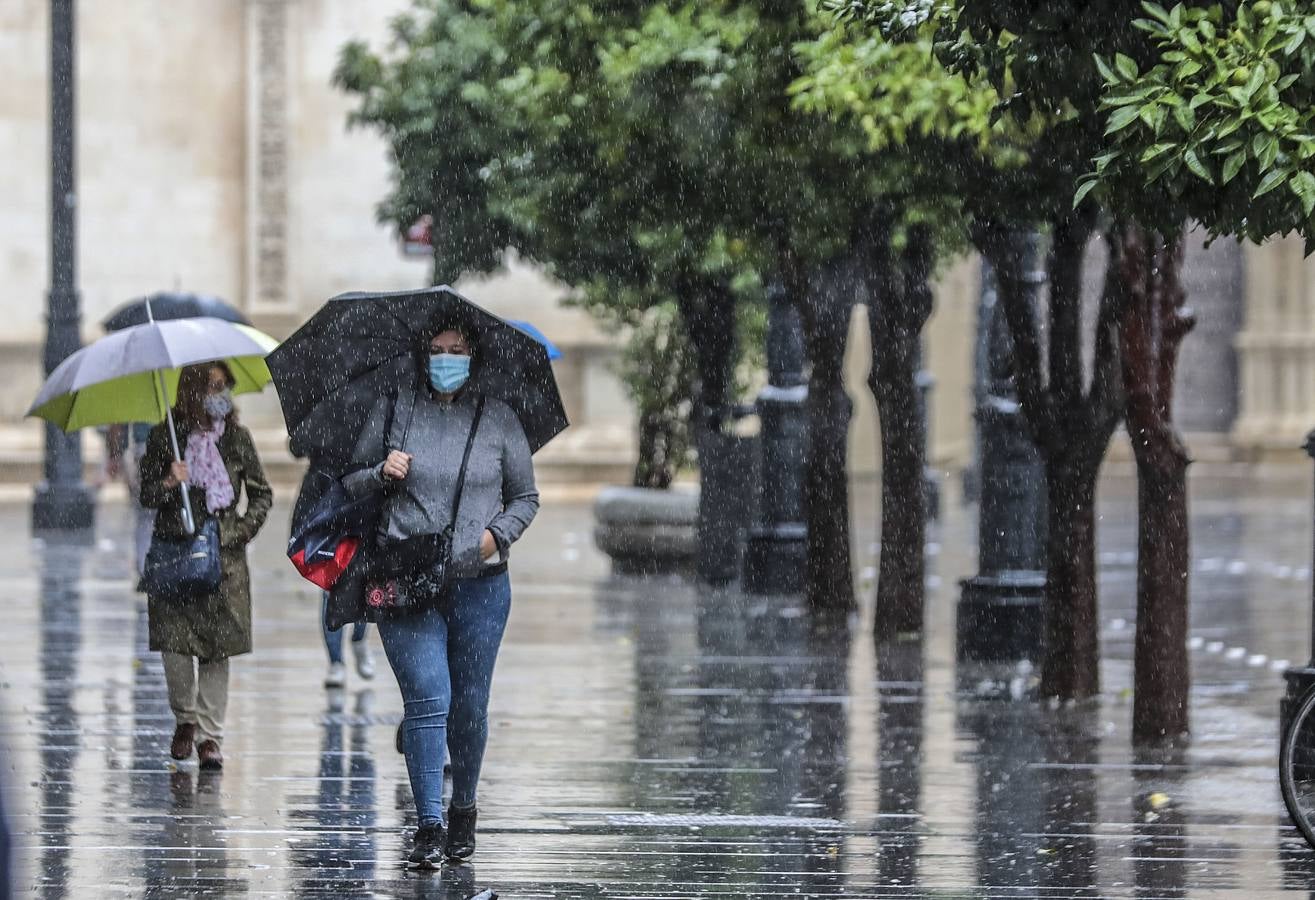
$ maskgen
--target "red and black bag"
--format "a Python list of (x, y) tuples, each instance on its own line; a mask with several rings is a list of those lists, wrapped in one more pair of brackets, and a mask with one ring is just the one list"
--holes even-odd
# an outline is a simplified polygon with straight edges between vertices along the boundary
[[(367, 541), (374, 541), (385, 500), (384, 492), (373, 491), (362, 497), (352, 498), (342, 483), (340, 473), (345, 466), (314, 462), (303, 481), (293, 512), (287, 555), (294, 566), (303, 577), (325, 590), (332, 590)], [(394, 445), (391, 439), (397, 404), (405, 399), (407, 432), (414, 409), (415, 395), (413, 391), (402, 391), (391, 403), (384, 429), (384, 449)], [(405, 430), (400, 441), (405, 442)]]

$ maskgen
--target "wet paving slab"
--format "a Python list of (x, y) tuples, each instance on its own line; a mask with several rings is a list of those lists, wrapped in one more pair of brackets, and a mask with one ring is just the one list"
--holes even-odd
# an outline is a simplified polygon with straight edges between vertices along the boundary
[[(105, 505), (97, 537), (83, 546), (30, 538), (25, 505), (0, 507), (0, 526), (10, 537), (0, 576), (9, 599), (0, 664), (0, 779), (15, 840), (18, 897), (468, 897), (490, 887), (505, 897), (1125, 897), (1256, 896), (1315, 891), (1315, 857), (1285, 818), (1276, 782), (1279, 668), (1309, 655), (1311, 510), (1306, 470), (1278, 470), (1194, 484), (1192, 745), (1178, 753), (1136, 754), (1129, 745), (1135, 534), (1130, 484), (1111, 480), (1101, 506), (1103, 689), (1100, 702), (1072, 708), (980, 696), (953, 660), (956, 581), (974, 571), (972, 512), (948, 507), (929, 548), (928, 630), (923, 641), (873, 647), (869, 586), (860, 620), (843, 629), (813, 622), (795, 597), (756, 598), (691, 586), (676, 578), (614, 579), (592, 545), (589, 507), (549, 504), (515, 555), (513, 612), (495, 681), (476, 860), (433, 875), (407, 872), (401, 862), (414, 819), (403, 761), (392, 746), (401, 703), (372, 632), (382, 671), (369, 683), (351, 673), (346, 690), (324, 690), (317, 594), (279, 557), (284, 505), (252, 553), (257, 652), (234, 663), (224, 773), (215, 775), (167, 758), (172, 722), (158, 656), (147, 651), (145, 608), (126, 575), (127, 509)], [(864, 488), (854, 496), (859, 569), (873, 566), (876, 499)]]

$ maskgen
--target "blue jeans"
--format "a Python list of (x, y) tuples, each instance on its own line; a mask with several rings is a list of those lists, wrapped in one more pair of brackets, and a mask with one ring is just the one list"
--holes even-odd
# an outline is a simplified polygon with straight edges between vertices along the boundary
[[(346, 627), (330, 631), (325, 622), (328, 609), (328, 592), (322, 592), (322, 616), (321, 621), (323, 632), (324, 641), (330, 662), (335, 664), (343, 662), (343, 632)], [(366, 638), (368, 624), (363, 621), (353, 624), (352, 642), (360, 642)]]
[(495, 661), (510, 610), (511, 594), (508, 574), (504, 573), (455, 581), (441, 599), (413, 614), (382, 619), (378, 625), (385, 652), (399, 684), (404, 703), (403, 746), (420, 825), (445, 822), (442, 800), (445, 745), (451, 756), (454, 806), (473, 807), (488, 733), (487, 710)]

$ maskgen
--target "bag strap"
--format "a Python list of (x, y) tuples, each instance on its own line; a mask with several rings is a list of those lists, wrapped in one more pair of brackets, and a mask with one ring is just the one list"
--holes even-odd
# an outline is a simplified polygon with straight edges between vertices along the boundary
[(454, 494), (449, 530), (455, 531), (459, 509), (464, 489), (467, 467), (479, 425), (484, 411), (485, 397), (481, 393), (478, 397), (472, 423), (465, 446)]

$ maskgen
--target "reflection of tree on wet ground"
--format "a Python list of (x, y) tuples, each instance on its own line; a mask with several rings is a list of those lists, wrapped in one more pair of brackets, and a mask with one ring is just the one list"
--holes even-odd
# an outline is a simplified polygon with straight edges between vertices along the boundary
[[(374, 692), (367, 688), (356, 694), (353, 714), (346, 714), (347, 694), (341, 690), (326, 690), (326, 710), (321, 721), (321, 741), (314, 797), (299, 796), (291, 798), (294, 805), (288, 816), (305, 834), (295, 841), (290, 856), (296, 869), (295, 878), (298, 895), (368, 891), (375, 877), (375, 826), (376, 790), (375, 763), (367, 738)], [(346, 747), (348, 731), (351, 745)]]
[(1187, 863), (1189, 834), (1186, 815), (1176, 799), (1182, 795), (1186, 756), (1184, 750), (1141, 753), (1133, 772), (1135, 792), (1131, 800), (1131, 813), (1134, 824), (1133, 869), (1137, 898), (1178, 898), (1187, 896)]
[[(677, 857), (664, 854), (657, 864), (679, 862), (682, 879), (712, 874), (722, 884), (791, 886), (795, 890), (836, 890), (842, 882), (844, 838), (834, 829), (817, 830), (806, 819), (844, 820), (848, 632), (843, 628), (820, 628), (811, 623), (794, 598), (749, 598), (732, 591), (663, 588), (638, 592), (634, 603), (636, 706), (636, 767), (632, 784), (634, 809), (650, 813), (707, 816), (695, 828), (681, 828), (677, 821), (644, 837), (677, 850)], [(716, 816), (780, 817), (756, 825), (743, 821), (731, 829), (717, 824)]]
[(1098, 798), (1096, 769), (1099, 747), (1099, 710), (1091, 708), (1060, 709), (1044, 717), (1044, 743), (1046, 764), (1040, 775), (1042, 792), (1045, 802), (1044, 832), (1048, 846), (1044, 848), (1046, 862), (1039, 874), (1038, 883), (1044, 887), (1073, 889), (1094, 887), (1098, 879), (1097, 847), (1093, 832), (1098, 822), (1097, 803)]
[(922, 773), (924, 730), (923, 644), (920, 640), (882, 642), (876, 649), (877, 731), (878, 813), (878, 876), (882, 884), (910, 886), (919, 883), (918, 859), (922, 844)]

